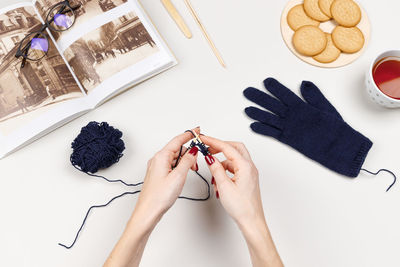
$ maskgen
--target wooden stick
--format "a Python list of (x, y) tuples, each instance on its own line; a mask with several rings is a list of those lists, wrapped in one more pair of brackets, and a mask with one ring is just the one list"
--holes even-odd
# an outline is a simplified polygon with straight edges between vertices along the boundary
[(226, 65), (222, 57), (205, 28), (201, 22), (199, 18), (189, 0), (184, 0), (192, 15), (196, 21), (201, 30), (203, 34), (207, 40), (210, 46), (221, 65), (222, 65), (225, 69)]
[(177, 10), (170, 0), (161, 0), (161, 1), (171, 17), (175, 22), (182, 32), (188, 39), (192, 38), (192, 34), (190, 30), (184, 21), (182, 17)]

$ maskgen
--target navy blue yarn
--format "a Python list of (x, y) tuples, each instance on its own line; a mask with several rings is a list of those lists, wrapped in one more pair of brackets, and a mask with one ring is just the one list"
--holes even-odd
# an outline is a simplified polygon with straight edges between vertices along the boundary
[(246, 114), (257, 122), (251, 123), (251, 128), (254, 132), (273, 137), (297, 150), (306, 156), (318, 162), (324, 166), (340, 174), (350, 177), (357, 177), (368, 153), (373, 144), (369, 139), (348, 125), (330, 102), (325, 98), (321, 92), (312, 82), (304, 81), (301, 85), (301, 91), (304, 101), (290, 90), (273, 78), (268, 78), (263, 82), (266, 88), (275, 98), (266, 93), (254, 88), (247, 88), (244, 92), (244, 96), (248, 99), (264, 108), (265, 110), (255, 107), (249, 107), (245, 109)]
[[(71, 144), (73, 151), (70, 157), (70, 162), (76, 169), (93, 177), (101, 178), (110, 183), (121, 183), (129, 187), (135, 187), (143, 184), (143, 182), (130, 184), (120, 179), (116, 180), (111, 180), (103, 176), (94, 174), (101, 169), (107, 168), (118, 162), (123, 155), (125, 147), (122, 137), (122, 132), (105, 122), (100, 123), (92, 121), (86, 126), (82, 128), (80, 133)], [(61, 246), (67, 249), (71, 249), (75, 244), (84, 226), (91, 211), (96, 208), (102, 208), (107, 206), (117, 199), (127, 195), (134, 195), (140, 193), (142, 190), (131, 191), (133, 192), (128, 191), (114, 197), (105, 204), (95, 205), (91, 206), (87, 211), (83, 221), (71, 245), (66, 245), (61, 243), (57, 243)], [(196, 170), (196, 174), (204, 181), (207, 186), (207, 196), (203, 198), (196, 198), (181, 196), (178, 198), (193, 201), (205, 201), (209, 199), (211, 195), (209, 182)], [(173, 169), (178, 166), (180, 158), (188, 151), (183, 152), (183, 147), (181, 147), (176, 163), (172, 168)]]
[(368, 170), (364, 169), (361, 169), (361, 170), (370, 174), (376, 176), (380, 173), (382, 172), (386, 172), (392, 175), (394, 179), (393, 183), (387, 188), (386, 192), (387, 192), (393, 187), (397, 180), (397, 178), (395, 174), (391, 171), (386, 169), (381, 169), (376, 172), (372, 172)]
[(96, 173), (98, 170), (107, 168), (118, 162), (123, 155), (123, 151), (125, 150), (125, 145), (122, 139), (122, 132), (105, 122), (100, 123), (92, 121), (86, 126), (82, 128), (80, 133), (72, 143), (73, 152), (71, 155), (70, 160), (73, 166), (79, 166), (80, 170), (86, 173)]
[(137, 191), (131, 192), (125, 192), (119, 195), (114, 197), (106, 203), (104, 204), (91, 206), (88, 210), (80, 227), (77, 233), (76, 234), (75, 238), (71, 245), (68, 245), (70, 246), (60, 243), (57, 244), (67, 249), (71, 249), (75, 244), (81, 231), (83, 228), (90, 213), (92, 209), (105, 207), (111, 204), (113, 201), (126, 195), (133, 195), (141, 192), (138, 189)]

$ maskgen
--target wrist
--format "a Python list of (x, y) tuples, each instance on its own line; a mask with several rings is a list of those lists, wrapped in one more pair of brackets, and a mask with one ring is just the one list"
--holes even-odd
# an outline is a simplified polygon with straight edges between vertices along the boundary
[(162, 216), (162, 214), (153, 210), (144, 208), (140, 207), (142, 206), (137, 206), (132, 214), (127, 226), (127, 231), (130, 231), (131, 228), (133, 232), (138, 233), (143, 235), (147, 235), (151, 233), (156, 226), (160, 220)]
[[(253, 261), (260, 263), (260, 262), (264, 263), (261, 266), (283, 266), (279, 255), (277, 251), (271, 236), (266, 222), (264, 217), (256, 217), (251, 219), (251, 218), (242, 220), (238, 225), (245, 239), (249, 249)], [(254, 266), (260, 266), (257, 264), (254, 264)]]
[(256, 217), (247, 217), (237, 221), (238, 226), (244, 236), (244, 237), (248, 242), (254, 240), (252, 239), (263, 237), (267, 235), (269, 233), (267, 225), (265, 219), (258, 216), (254, 216)]

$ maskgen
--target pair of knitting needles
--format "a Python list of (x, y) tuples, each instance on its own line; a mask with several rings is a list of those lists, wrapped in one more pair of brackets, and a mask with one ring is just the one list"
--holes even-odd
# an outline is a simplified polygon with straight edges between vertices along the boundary
[[(205, 28), (198, 16), (191, 3), (190, 0), (184, 0), (193, 17), (198, 25), (203, 34), (210, 46), (213, 52), (217, 58), (220, 64), (221, 64), (225, 69), (226, 65), (221, 55)], [(179, 13), (172, 3), (171, 0), (161, 0), (170, 15), (181, 30), (186, 37), (190, 39), (192, 35), (188, 27)]]

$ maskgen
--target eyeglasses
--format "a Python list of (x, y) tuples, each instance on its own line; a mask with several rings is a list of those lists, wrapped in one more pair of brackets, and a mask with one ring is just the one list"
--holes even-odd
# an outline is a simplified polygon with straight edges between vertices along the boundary
[(23, 57), (21, 65), (22, 69), (25, 65), (27, 60), (32, 61), (38, 61), (47, 55), (49, 48), (49, 43), (48, 36), (44, 33), (47, 28), (53, 31), (60, 32), (66, 31), (72, 27), (75, 22), (76, 16), (74, 11), (81, 7), (80, 5), (72, 7), (69, 0), (65, 0), (58, 3), (51, 8), (46, 17), (45, 22), (38, 31), (33, 32), (27, 35), (20, 43), (17, 51), (15, 57), (18, 58)]

